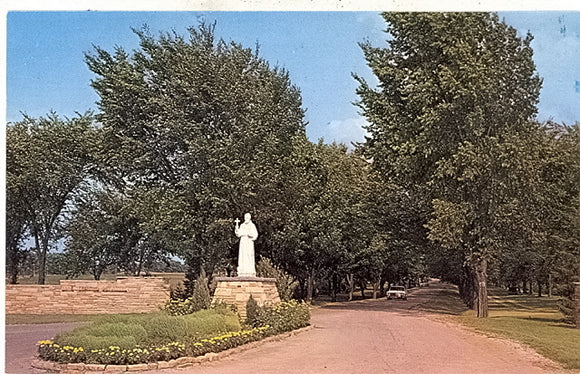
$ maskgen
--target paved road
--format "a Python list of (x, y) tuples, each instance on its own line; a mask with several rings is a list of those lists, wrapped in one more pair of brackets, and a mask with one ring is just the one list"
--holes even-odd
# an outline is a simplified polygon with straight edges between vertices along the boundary
[(84, 323), (62, 323), (60, 324), (46, 324), (24, 325), (7, 325), (5, 329), (5, 337), (6, 341), (5, 348), (5, 373), (12, 374), (24, 374), (40, 372), (30, 368), (30, 361), (36, 354), (37, 350), (36, 343), (40, 340), (51, 339), (59, 333), (63, 331), (71, 330)]
[[(408, 301), (379, 299), (347, 303), (332, 304), (312, 310), (313, 329), (280, 341), (267, 343), (259, 347), (220, 360), (192, 368), (151, 371), (146, 373), (173, 374), (193, 373), (197, 374), (294, 373), (307, 374), (330, 373), (335, 374), (358, 373), (427, 373), (434, 374), (473, 373), (514, 373), (539, 374), (564, 372), (547, 360), (511, 342), (488, 338), (471, 332), (456, 325), (438, 321), (433, 315), (420, 311), (418, 307), (435, 297), (450, 286), (435, 284), (430, 287), (417, 290), (410, 295)], [(54, 336), (57, 332), (74, 327), (68, 323), (59, 325), (8, 326), (6, 331), (7, 343), (7, 373), (35, 373), (26, 366), (35, 351), (36, 340)]]

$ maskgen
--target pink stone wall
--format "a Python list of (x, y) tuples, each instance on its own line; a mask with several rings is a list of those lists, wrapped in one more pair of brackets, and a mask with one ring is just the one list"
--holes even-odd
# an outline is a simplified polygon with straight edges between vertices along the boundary
[(163, 307), (170, 296), (170, 286), (162, 277), (132, 278), (119, 278), (115, 281), (62, 280), (59, 285), (6, 285), (6, 314), (103, 314), (126, 313), (139, 313), (155, 311)]

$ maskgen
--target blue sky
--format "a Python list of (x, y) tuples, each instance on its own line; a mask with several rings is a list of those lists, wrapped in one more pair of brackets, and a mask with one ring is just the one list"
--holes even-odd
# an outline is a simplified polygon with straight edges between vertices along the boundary
[[(98, 98), (89, 84), (93, 76), (84, 63), (83, 54), (92, 50), (92, 44), (111, 50), (116, 44), (129, 50), (137, 47), (138, 39), (130, 29), (147, 24), (154, 33), (173, 29), (185, 35), (187, 26), (197, 25), (201, 20), (212, 22), (217, 21), (216, 34), (226, 40), (233, 40), (249, 47), (259, 43), (261, 56), (270, 62), (286, 68), (294, 84), (300, 87), (308, 123), (307, 133), (311, 141), (323, 137), (328, 141), (350, 142), (362, 140), (364, 120), (358, 115), (358, 109), (351, 103), (357, 99), (355, 92), (357, 85), (351, 75), (352, 71), (373, 81), (357, 43), (368, 39), (376, 46), (385, 46), (384, 22), (377, 12), (102, 12), (87, 11), (83, 12), (9, 12), (7, 19), (7, 122), (22, 119), (20, 112), (36, 117), (53, 110), (64, 117), (96, 108), (95, 102)], [(580, 12), (503, 12), (499, 16), (523, 34), (530, 30), (535, 38), (533, 45), (538, 72), (544, 79), (538, 118), (571, 124), (580, 118)]]

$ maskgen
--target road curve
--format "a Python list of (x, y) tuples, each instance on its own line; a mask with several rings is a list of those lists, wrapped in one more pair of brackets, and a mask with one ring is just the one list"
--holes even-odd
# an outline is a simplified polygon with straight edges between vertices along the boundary
[(489, 338), (469, 331), (454, 324), (439, 322), (432, 315), (419, 311), (418, 306), (429, 301), (449, 286), (436, 283), (427, 288), (419, 289), (410, 294), (408, 301), (383, 299), (333, 304), (312, 311), (312, 329), (279, 342), (268, 343), (256, 348), (193, 368), (165, 370), (150, 372), (163, 374), (191, 373), (200, 374), (291, 373), (310, 374), (327, 373), (337, 374), (364, 373), (401, 373), (457, 374), (472, 373), (539, 374), (565, 372), (550, 361), (512, 342)]
[(71, 330), (86, 323), (64, 323), (42, 324), (16, 325), (9, 325), (5, 326), (5, 373), (10, 374), (21, 374), (38, 373), (42, 372), (31, 367), (31, 361), (37, 353), (37, 348), (36, 343), (41, 340), (51, 339), (59, 333), (65, 331)]
[[(436, 315), (422, 312), (419, 306), (425, 304), (450, 287), (436, 282), (429, 287), (415, 290), (409, 296), (408, 301), (381, 299), (329, 304), (312, 310), (312, 329), (278, 342), (270, 342), (253, 349), (212, 362), (191, 368), (150, 371), (145, 373), (172, 374), (244, 374), (293, 373), (308, 374), (329, 373), (336, 374), (359, 373), (407, 373), (452, 374), (456, 373), (541, 374), (566, 372), (550, 361), (510, 341), (490, 338), (472, 332), (453, 323), (441, 322)], [(53, 336), (58, 332), (75, 326), (70, 324), (54, 325), (32, 325), (6, 326), (6, 351), (7, 373), (38, 373), (26, 365), (35, 353), (35, 341)]]

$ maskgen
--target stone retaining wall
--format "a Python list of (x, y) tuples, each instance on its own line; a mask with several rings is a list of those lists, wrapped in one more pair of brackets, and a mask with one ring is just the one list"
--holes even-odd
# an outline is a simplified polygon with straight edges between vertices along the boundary
[(59, 285), (6, 285), (6, 306), (5, 313), (10, 314), (103, 314), (126, 313), (143, 313), (157, 310), (164, 305), (170, 296), (170, 286), (162, 277), (156, 277), (134, 278), (130, 277), (120, 277), (115, 281), (62, 280)]

